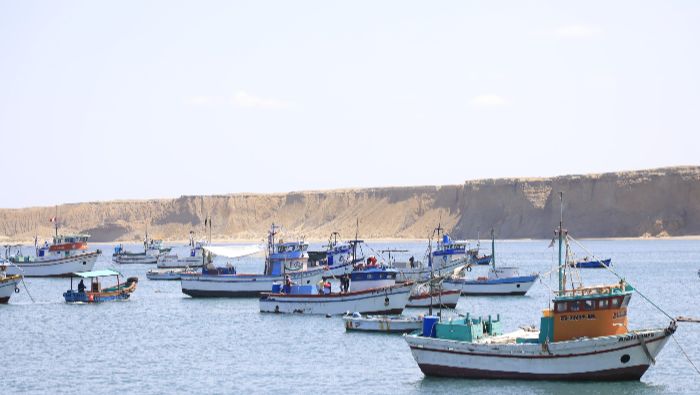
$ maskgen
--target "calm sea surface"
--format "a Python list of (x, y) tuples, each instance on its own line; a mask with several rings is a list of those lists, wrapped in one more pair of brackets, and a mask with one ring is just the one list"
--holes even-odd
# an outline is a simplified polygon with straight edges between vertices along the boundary
[[(36, 302), (32, 303), (25, 289), (12, 297), (9, 305), (0, 306), (0, 321), (3, 339), (0, 393), (236, 393), (252, 392), (279, 393), (442, 393), (560, 394), (564, 393), (637, 394), (700, 393), (700, 379), (671, 340), (641, 382), (617, 383), (582, 383), (463, 380), (426, 378), (417, 367), (402, 336), (355, 333), (346, 333), (340, 318), (262, 314), (258, 310), (258, 299), (193, 299), (181, 293), (179, 282), (157, 282), (146, 280), (145, 272), (156, 265), (125, 265), (118, 268), (125, 276), (139, 276), (138, 288), (129, 301), (96, 305), (65, 305), (61, 294), (69, 287), (69, 279), (27, 279), (26, 283)], [(585, 241), (586, 247), (600, 257), (612, 257), (615, 270), (672, 315), (700, 316), (700, 242), (687, 240), (633, 240), (625, 241)], [(537, 283), (526, 297), (461, 297), (457, 312), (484, 315), (500, 313), (507, 331), (524, 324), (539, 324), (540, 311), (546, 307), (556, 278), (546, 274), (542, 283)], [(547, 273), (554, 266), (554, 249), (547, 249), (548, 241), (506, 241), (497, 243), (497, 257), (502, 265), (518, 265), (523, 273), (534, 272)], [(637, 295), (632, 298), (629, 315), (631, 328), (667, 326), (668, 320)], [(696, 363), (700, 364), (700, 324), (680, 324), (676, 337)], [(426, 246), (421, 243), (375, 243), (368, 246), (377, 251), (387, 247), (407, 249), (417, 257), (423, 256)], [(584, 281), (590, 285), (617, 281), (604, 270), (584, 270)], [(263, 259), (257, 257), (234, 261), (240, 272), (262, 271)], [(91, 244), (104, 252), (95, 268), (111, 268), (112, 245)], [(410, 308), (406, 313), (418, 315), (424, 311)], [(175, 249), (184, 254), (186, 249), (180, 246)]]

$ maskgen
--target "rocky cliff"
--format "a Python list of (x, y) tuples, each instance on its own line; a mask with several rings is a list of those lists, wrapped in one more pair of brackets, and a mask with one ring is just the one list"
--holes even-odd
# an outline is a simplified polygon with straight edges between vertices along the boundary
[(88, 232), (94, 241), (140, 240), (147, 225), (150, 235), (166, 239), (186, 239), (190, 229), (203, 236), (205, 216), (209, 213), (213, 219), (213, 238), (218, 239), (261, 239), (272, 222), (283, 225), (287, 233), (325, 240), (333, 230), (347, 237), (354, 235), (356, 220), (359, 220), (360, 236), (364, 238), (426, 238), (439, 221), (458, 238), (474, 238), (478, 228), (484, 234), (493, 227), (500, 238), (549, 238), (558, 221), (559, 213), (558, 190), (565, 193), (565, 217), (569, 230), (578, 237), (619, 237), (700, 235), (700, 167), (676, 167), (660, 169), (588, 175), (575, 175), (536, 179), (492, 179), (468, 181), (462, 185), (373, 188), (349, 190), (294, 192), (283, 194), (236, 194), (220, 196), (185, 196), (175, 199), (78, 203), (51, 207), (15, 209), (0, 209), (0, 240), (30, 240), (36, 233), (43, 239), (54, 233), (48, 220), (58, 212), (63, 232)]

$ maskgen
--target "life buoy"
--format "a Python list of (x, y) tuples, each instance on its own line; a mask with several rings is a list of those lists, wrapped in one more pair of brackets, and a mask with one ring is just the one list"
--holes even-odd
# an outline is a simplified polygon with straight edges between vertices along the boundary
[(88, 300), (89, 302), (93, 302), (94, 300), (94, 295), (92, 294), (88, 294)]

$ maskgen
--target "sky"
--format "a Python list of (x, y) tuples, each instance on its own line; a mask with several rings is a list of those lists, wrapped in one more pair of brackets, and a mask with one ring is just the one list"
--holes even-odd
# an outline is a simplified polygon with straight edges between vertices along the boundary
[(0, 176), (0, 207), (13, 208), (99, 200), (161, 198), (186, 195), (292, 191), (384, 186), (459, 184), (472, 179), (503, 177), (539, 177), (700, 164), (700, 1), (302, 1), (64, 1), (0, 0)]

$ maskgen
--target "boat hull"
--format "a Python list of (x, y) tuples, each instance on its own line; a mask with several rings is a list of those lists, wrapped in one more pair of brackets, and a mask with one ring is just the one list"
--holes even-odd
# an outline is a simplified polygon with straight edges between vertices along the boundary
[(609, 258), (607, 259), (592, 261), (578, 261), (573, 265), (577, 268), (600, 268), (609, 267), (611, 263), (611, 259)]
[(444, 290), (440, 295), (434, 294), (431, 299), (430, 294), (412, 295), (410, 297), (406, 307), (433, 307), (456, 308), (461, 294), (461, 290)]
[(415, 268), (395, 268), (398, 272), (396, 280), (398, 282), (407, 282), (405, 281), (417, 282), (426, 281), (430, 279), (432, 273), (437, 274), (441, 273), (446, 274), (452, 271), (459, 266), (467, 264), (468, 260), (465, 258), (460, 258), (438, 265), (436, 264), (434, 268), (427, 267)]
[(161, 270), (151, 270), (146, 273), (147, 280), (155, 281), (179, 281), (181, 278), (181, 276), (185, 269), (163, 269)]
[[(202, 274), (189, 275), (183, 274), (181, 277), (181, 284), (183, 293), (192, 297), (257, 297), (266, 292), (270, 292), (274, 283), (278, 283), (284, 281), (284, 276), (251, 275), (247, 274), (215, 275), (200, 275)], [(302, 273), (298, 272), (290, 274), (291, 279), (296, 282), (306, 284), (314, 284), (320, 280), (325, 272), (322, 268), (316, 270)]]
[(113, 262), (117, 264), (155, 264), (157, 261), (157, 256), (154, 256), (146, 254), (140, 254), (138, 255), (113, 255)]
[(166, 258), (158, 260), (157, 264), (157, 268), (163, 269), (176, 268), (188, 268), (186, 267), (194, 268), (203, 266), (203, 257), (185, 257), (181, 258), (177, 257), (166, 257)]
[(92, 270), (101, 252), (88, 252), (90, 253), (80, 254), (63, 258), (40, 260), (28, 262), (21, 262), (15, 263), (7, 268), (7, 274), (20, 274), (26, 277), (69, 277), (74, 273), (88, 271)]
[(668, 328), (647, 330), (623, 335), (581, 339), (577, 340), (551, 343), (547, 346), (540, 344), (497, 344), (473, 343), (411, 335), (405, 338), (418, 365), (425, 375), (433, 376), (478, 379), (558, 380), (603, 381), (639, 380), (665, 345), (674, 328)]
[(111, 287), (107, 288), (99, 292), (86, 291), (80, 292), (70, 289), (63, 294), (64, 298), (67, 303), (100, 303), (105, 302), (125, 300), (129, 299), (131, 294), (135, 291), (139, 279), (135, 277), (130, 277), (127, 281), (119, 286)]
[(445, 280), (444, 285), (448, 287), (460, 290), (462, 295), (480, 296), (497, 295), (525, 295), (534, 284), (538, 277), (536, 274), (531, 276), (523, 276), (500, 279), (474, 280), (456, 279), (451, 279)]
[(404, 309), (408, 301), (412, 284), (407, 284), (383, 288), (379, 288), (341, 294), (336, 293), (327, 295), (264, 294), (260, 300), (260, 311), (273, 313), (339, 315), (349, 312), (357, 312), (363, 314), (400, 314)]
[(350, 317), (343, 317), (345, 324), (346, 331), (382, 332), (380, 333), (408, 333), (420, 329), (422, 325), (422, 320), (418, 319), (365, 318), (357, 318), (349, 316)]
[(8, 303), (12, 295), (18, 287), (18, 284), (21, 278), (18, 276), (8, 276), (7, 278), (0, 280), (0, 304), (4, 304)]

